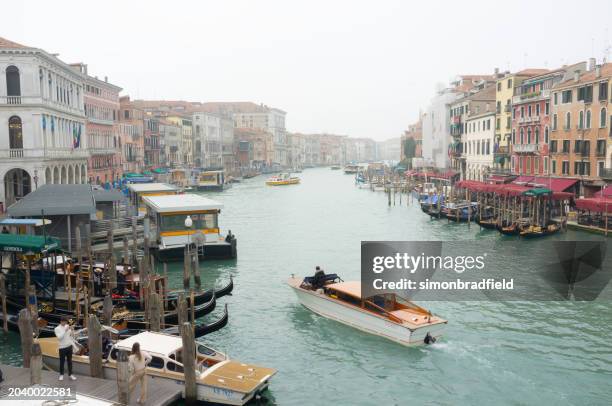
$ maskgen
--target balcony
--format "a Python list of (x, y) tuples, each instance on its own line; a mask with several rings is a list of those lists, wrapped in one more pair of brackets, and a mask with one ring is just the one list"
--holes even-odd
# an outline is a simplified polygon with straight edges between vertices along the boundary
[(504, 156), (509, 154), (509, 150), (508, 146), (504, 145), (502, 146), (500, 146), (496, 149), (498, 150), (494, 152), (494, 155)]
[(550, 89), (544, 89), (546, 90), (532, 92), (513, 96), (512, 101), (513, 104), (518, 104), (531, 101), (535, 101), (548, 98), (550, 97)]
[(66, 159), (75, 158), (85, 158), (89, 156), (88, 150), (79, 148), (78, 149), (66, 148), (53, 148), (44, 150), (45, 149), (0, 149), (0, 159), (13, 159), (17, 160), (28, 159), (37, 159), (46, 158), (57, 159), (68, 158)]
[(67, 111), (74, 114), (84, 116), (84, 109), (82, 107), (74, 107), (63, 104), (38, 96), (0, 96), (0, 106), (7, 105), (13, 106), (18, 105), (22, 105), (28, 107), (35, 106), (39, 106), (51, 108), (58, 110)]
[(119, 151), (120, 150), (110, 147), (92, 147), (94, 148), (89, 148), (89, 151), (91, 155), (99, 156), (104, 155), (113, 155)]
[(612, 168), (603, 168), (600, 173), (600, 177), (603, 179), (608, 180), (612, 180)]
[(527, 116), (523, 117), (520, 117), (518, 121), (520, 125), (521, 124), (536, 124), (540, 122), (540, 116)]
[(539, 145), (535, 144), (516, 144), (514, 145), (513, 146), (513, 151), (516, 153), (534, 153), (538, 152)]

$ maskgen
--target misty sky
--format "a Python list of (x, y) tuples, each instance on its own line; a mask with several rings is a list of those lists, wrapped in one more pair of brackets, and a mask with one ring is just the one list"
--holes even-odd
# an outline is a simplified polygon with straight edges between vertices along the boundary
[[(464, 73), (492, 73), (495, 68), (517, 70), (527, 67), (555, 67), (596, 56), (601, 61), (611, 43), (612, 1), (448, 1), (369, 1), (303, 0), (265, 1), (261, 0), (171, 1), (44, 1), (3, 1), (1, 13), (0, 36), (54, 53), (67, 62), (86, 62), (92, 75), (105, 76), (134, 98), (261, 102), (287, 111), (287, 127), (290, 131), (323, 132), (369, 137), (379, 140), (399, 136), (408, 125), (417, 119), (419, 109), (425, 107), (437, 84), (448, 82), (454, 75)], [(608, 59), (612, 58), (612, 50), (608, 49)]]

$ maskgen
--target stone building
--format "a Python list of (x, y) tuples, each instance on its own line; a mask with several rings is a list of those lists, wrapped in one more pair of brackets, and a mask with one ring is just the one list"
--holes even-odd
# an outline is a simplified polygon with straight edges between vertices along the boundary
[(53, 183), (62, 184), (87, 183), (87, 169), (88, 151), (87, 147), (86, 118), (84, 108), (84, 76), (54, 55), (40, 49), (24, 46), (0, 37), (0, 177), (4, 180), (0, 184), (0, 203), (4, 209), (40, 185)]

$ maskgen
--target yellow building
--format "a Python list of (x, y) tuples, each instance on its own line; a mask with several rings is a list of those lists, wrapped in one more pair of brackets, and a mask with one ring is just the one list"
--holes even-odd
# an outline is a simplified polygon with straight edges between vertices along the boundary
[(496, 81), (496, 108), (494, 158), (494, 171), (505, 173), (510, 170), (510, 151), (512, 120), (512, 98), (514, 94), (514, 88), (520, 85), (526, 79), (532, 76), (547, 73), (548, 69), (527, 69), (514, 73), (507, 73)]

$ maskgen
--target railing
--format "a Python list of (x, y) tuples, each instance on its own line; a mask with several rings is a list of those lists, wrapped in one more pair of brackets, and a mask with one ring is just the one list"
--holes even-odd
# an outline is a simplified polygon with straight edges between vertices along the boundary
[(508, 146), (504, 146), (499, 146), (496, 152), (493, 153), (496, 155), (507, 155), (509, 151), (509, 150)]
[(110, 147), (105, 148), (103, 147), (96, 147), (92, 148), (88, 148), (91, 155), (111, 155), (116, 153), (120, 150)]
[(84, 110), (82, 106), (78, 107), (70, 106), (65, 104), (59, 103), (49, 99), (38, 96), (0, 96), (0, 105), (42, 105), (55, 108), (61, 110), (65, 110), (80, 115), (84, 115)]
[(600, 172), (600, 177), (603, 179), (612, 180), (612, 168), (602, 168)]
[(519, 153), (533, 153), (538, 151), (538, 145), (536, 144), (517, 144), (513, 145), (513, 151)]
[(546, 90), (532, 92), (513, 96), (512, 101), (513, 104), (522, 103), (522, 102), (534, 100), (542, 98), (548, 98), (550, 95), (550, 89), (544, 89)]
[(88, 151), (84, 149), (61, 148), (47, 149), (18, 149), (15, 148), (11, 149), (0, 149), (0, 159), (16, 159), (39, 158), (59, 158), (72, 157), (79, 158), (88, 156)]

